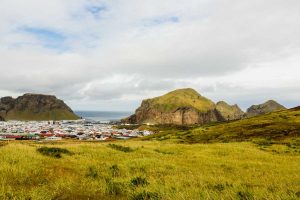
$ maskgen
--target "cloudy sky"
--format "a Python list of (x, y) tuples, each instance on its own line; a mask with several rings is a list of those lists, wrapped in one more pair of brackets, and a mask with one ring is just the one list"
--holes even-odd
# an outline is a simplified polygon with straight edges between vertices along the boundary
[(166, 92), (177, 88), (192, 87), (205, 96), (215, 101), (224, 100), (232, 104), (237, 103), (244, 109), (253, 104), (257, 104), (273, 98), (289, 108), (300, 104), (300, 0), (253, 0), (249, 1), (237, 0), (67, 0), (0, 0), (0, 96), (16, 96), (29, 92), (54, 94), (66, 101), (75, 110), (112, 110), (133, 111), (140, 103), (142, 99), (164, 94)]

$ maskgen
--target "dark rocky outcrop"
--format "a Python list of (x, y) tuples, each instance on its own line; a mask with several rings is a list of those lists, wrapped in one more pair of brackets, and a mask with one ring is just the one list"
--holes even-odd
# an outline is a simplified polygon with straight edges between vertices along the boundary
[(280, 104), (273, 100), (270, 100), (262, 104), (257, 105), (253, 105), (249, 108), (248, 108), (246, 113), (247, 117), (251, 117), (261, 115), (272, 112), (281, 110), (285, 110), (286, 108)]
[(241, 119), (245, 117), (245, 113), (241, 110), (237, 104), (231, 105), (230, 105), (223, 101), (221, 101), (216, 104), (216, 110), (217, 110), (224, 121), (236, 120)]
[(74, 113), (62, 100), (58, 99), (54, 96), (50, 95), (36, 94), (25, 94), (15, 99), (11, 97), (4, 97), (0, 99), (0, 118), (7, 120), (68, 120), (79, 119)]

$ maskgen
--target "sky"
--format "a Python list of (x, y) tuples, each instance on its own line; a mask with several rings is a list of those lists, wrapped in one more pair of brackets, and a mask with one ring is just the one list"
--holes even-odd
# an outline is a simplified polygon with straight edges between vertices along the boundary
[(16, 97), (25, 93), (35, 93), (52, 94), (62, 99), (74, 110), (123, 111), (134, 111), (140, 104), (143, 99), (154, 97), (178, 88), (193, 88), (201, 94), (216, 102), (222, 100), (232, 104), (237, 104), (244, 110), (251, 105), (263, 103), (271, 98), (288, 107), (300, 106), (300, 0), (253, 0), (249, 1), (237, 0), (89, 0), (0, 0), (0, 96), (11, 96)]

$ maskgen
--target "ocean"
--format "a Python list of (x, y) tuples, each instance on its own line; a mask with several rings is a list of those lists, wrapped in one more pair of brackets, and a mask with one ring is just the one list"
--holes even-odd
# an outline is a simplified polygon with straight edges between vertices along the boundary
[(105, 122), (120, 120), (120, 119), (125, 118), (131, 115), (132, 113), (133, 112), (129, 112), (107, 111), (74, 111), (78, 116), (83, 118), (84, 119), (96, 121)]

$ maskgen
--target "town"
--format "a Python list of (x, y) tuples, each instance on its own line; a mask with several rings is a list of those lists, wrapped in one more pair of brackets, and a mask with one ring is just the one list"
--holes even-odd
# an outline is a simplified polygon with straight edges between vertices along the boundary
[(0, 140), (26, 140), (51, 141), (67, 139), (88, 140), (93, 140), (102, 141), (116, 139), (127, 139), (141, 137), (153, 134), (152, 132), (147, 130), (141, 131), (137, 130), (117, 129), (110, 123), (103, 123), (95, 121), (81, 120), (72, 120), (70, 121), (16, 121), (0, 122)]

